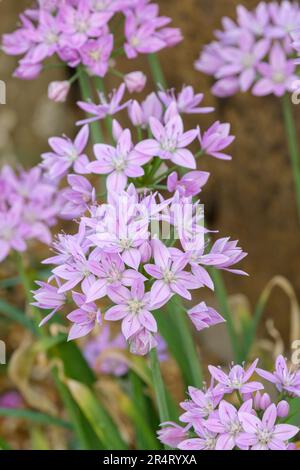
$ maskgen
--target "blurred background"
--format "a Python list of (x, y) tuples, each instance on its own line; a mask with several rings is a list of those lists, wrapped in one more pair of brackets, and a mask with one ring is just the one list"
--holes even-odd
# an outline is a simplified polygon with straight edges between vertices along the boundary
[[(273, 97), (256, 98), (248, 94), (239, 94), (229, 99), (217, 99), (210, 94), (211, 78), (194, 70), (193, 64), (201, 48), (213, 39), (213, 30), (219, 27), (223, 15), (234, 17), (237, 0), (159, 0), (161, 12), (173, 18), (173, 23), (182, 29), (184, 40), (178, 47), (160, 52), (160, 57), (168, 83), (178, 88), (185, 84), (192, 84), (197, 91), (205, 92), (205, 104), (215, 106), (215, 114), (201, 116), (201, 123), (205, 128), (215, 119), (230, 123), (236, 140), (231, 147), (233, 162), (225, 162), (208, 157), (203, 157), (201, 169), (211, 171), (211, 177), (203, 195), (209, 227), (220, 229), (220, 235), (239, 239), (241, 246), (250, 254), (243, 263), (251, 278), (228, 275), (224, 276), (229, 293), (245, 295), (253, 305), (269, 280), (276, 275), (285, 276), (300, 294), (299, 258), (300, 252), (300, 242), (293, 183), (282, 120), (280, 102)], [(78, 111), (73, 107), (76, 100), (76, 86), (65, 104), (56, 104), (47, 99), (47, 85), (54, 79), (65, 79), (62, 70), (49, 70), (33, 81), (21, 81), (11, 77), (16, 65), (14, 58), (1, 54), (0, 67), (0, 78), (7, 83), (7, 106), (0, 106), (0, 163), (17, 161), (28, 167), (39, 162), (41, 153), (48, 150), (47, 138), (64, 133), (71, 137), (76, 131), (74, 124)], [(0, 34), (15, 30), (19, 13), (32, 4), (30, 0), (3, 0), (0, 4)], [(290, 303), (281, 293), (274, 292), (267, 311), (275, 319), (279, 329), (287, 329), (286, 313)], [(147, 70), (147, 58), (133, 62), (133, 68)], [(300, 109), (295, 104), (294, 108), (300, 136)], [(247, 8), (254, 8), (259, 2), (255, 0), (247, 0)], [(153, 85), (149, 79), (149, 89)]]
[[(248, 94), (239, 94), (229, 99), (217, 99), (210, 94), (211, 78), (196, 71), (193, 65), (202, 47), (213, 39), (213, 30), (219, 27), (223, 15), (235, 17), (235, 8), (239, 0), (156, 0), (160, 5), (161, 13), (171, 17), (174, 25), (182, 29), (184, 40), (178, 47), (164, 50), (159, 55), (168, 84), (179, 89), (184, 84), (193, 86), (197, 92), (205, 92), (204, 106), (215, 106), (215, 113), (202, 116), (199, 124), (206, 128), (216, 119), (231, 123), (231, 133), (237, 137), (230, 149), (234, 159), (229, 163), (208, 157), (203, 157), (201, 169), (212, 173), (201, 200), (205, 204), (207, 221), (210, 228), (218, 228), (221, 236), (229, 236), (240, 241), (240, 246), (249, 253), (242, 267), (250, 274), (249, 278), (224, 274), (225, 283), (231, 297), (231, 305), (237, 316), (240, 308), (250, 313), (268, 282), (275, 276), (284, 276), (287, 295), (280, 289), (275, 289), (268, 303), (260, 332), (262, 338), (272, 334), (271, 327), (266, 332), (265, 319), (272, 319), (276, 330), (286, 343), (286, 349), (289, 349), (290, 328), (290, 304), (294, 290), (299, 297), (300, 291), (299, 263), (300, 259), (300, 229), (297, 217), (293, 182), (283, 125), (280, 103), (274, 97), (256, 98)], [(0, 79), (7, 83), (7, 104), (0, 107), (0, 165), (19, 163), (28, 168), (40, 161), (40, 154), (48, 149), (47, 138), (64, 133), (71, 137), (77, 132), (74, 123), (79, 114), (74, 104), (79, 97), (79, 91), (74, 86), (66, 104), (56, 104), (47, 99), (47, 88), (49, 81), (67, 78), (61, 70), (49, 70), (34, 81), (21, 81), (11, 77), (16, 65), (15, 58), (0, 54)], [(207, 352), (206, 363), (211, 359), (220, 363), (232, 359), (226, 337), (220, 342), (221, 325), (203, 336), (203, 347)], [(0, 35), (16, 28), (18, 14), (31, 4), (31, 0), (1, 0), (0, 5)], [(130, 70), (127, 62), (121, 69), (125, 72), (140, 69), (146, 71), (148, 66), (146, 58), (134, 62)], [(12, 345), (18, 344), (22, 331), (15, 330), (10, 332)], [(300, 105), (294, 107), (300, 142)], [(258, 4), (258, 0), (247, 0), (244, 4), (250, 9)], [(197, 124), (197, 117), (189, 117), (191, 124)], [(212, 296), (209, 301), (212, 306), (218, 304)], [(149, 78), (148, 91), (153, 86)], [(112, 88), (113, 84), (107, 83), (107, 88)]]

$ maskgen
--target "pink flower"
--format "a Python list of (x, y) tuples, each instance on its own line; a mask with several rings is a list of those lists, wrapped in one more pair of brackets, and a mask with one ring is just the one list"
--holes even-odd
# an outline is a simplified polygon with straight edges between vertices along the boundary
[(98, 39), (90, 39), (81, 47), (80, 52), (83, 64), (87, 66), (91, 73), (103, 77), (106, 75), (109, 65), (109, 61), (110, 57), (113, 47), (113, 35), (109, 34), (108, 35), (101, 37)]
[(277, 405), (277, 416), (280, 418), (284, 418), (288, 417), (290, 410), (290, 406), (288, 402), (284, 400), (281, 400)]
[(226, 47), (219, 53), (224, 60), (224, 65), (220, 67), (216, 74), (216, 78), (221, 79), (230, 76), (230, 77), (238, 75), (239, 84), (241, 91), (246, 92), (252, 85), (256, 78), (256, 70), (259, 65), (268, 52), (270, 47), (270, 41), (267, 39), (262, 39), (257, 42), (253, 35), (247, 31), (243, 31), (240, 35), (237, 47), (229, 46), (231, 47)]
[(64, 218), (69, 219), (73, 219), (84, 214), (90, 205), (96, 203), (96, 198), (95, 189), (91, 184), (85, 177), (78, 175), (69, 175), (67, 179), (70, 187), (65, 189), (63, 193), (63, 197), (66, 201), (61, 213)]
[(19, 409), (24, 407), (24, 402), (22, 397), (18, 391), (12, 391), (7, 391), (0, 395), (0, 407), (5, 408), (15, 409)]
[(123, 98), (126, 88), (123, 82), (118, 89), (113, 91), (110, 95), (108, 101), (103, 93), (99, 93), (100, 104), (98, 105), (91, 102), (79, 102), (77, 103), (79, 107), (89, 114), (93, 115), (95, 116), (78, 122), (77, 121), (77, 125), (87, 124), (104, 118), (107, 116), (112, 116), (128, 106), (130, 102), (127, 102), (120, 104)]
[(286, 91), (292, 91), (293, 82), (297, 81), (298, 78), (295, 72), (296, 65), (293, 60), (288, 60), (283, 49), (279, 43), (275, 43), (270, 54), (270, 63), (261, 63), (258, 68), (262, 78), (260, 78), (253, 88), (253, 94), (257, 96), (264, 96), (273, 93), (277, 96), (283, 96)]
[(157, 52), (166, 46), (165, 40), (161, 39), (155, 34), (157, 25), (155, 20), (144, 21), (141, 25), (137, 22), (134, 14), (130, 12), (126, 15), (125, 30), (125, 34), (127, 42), (125, 43), (124, 48), (127, 57), (131, 59), (137, 57), (138, 53), (147, 54)]
[(295, 426), (287, 424), (276, 424), (277, 413), (275, 404), (271, 404), (264, 413), (261, 421), (257, 416), (255, 416), (247, 412), (239, 412), (239, 418), (245, 431), (245, 433), (240, 434), (237, 438), (237, 442), (240, 447), (242, 446), (251, 447), (251, 450), (287, 450), (287, 446), (286, 441), (294, 437), (299, 432), (299, 428)]
[(175, 448), (184, 440), (186, 439), (187, 435), (187, 430), (184, 428), (175, 423), (171, 422), (166, 422), (159, 425), (162, 427), (157, 433), (158, 438), (160, 442), (170, 447)]
[(60, 8), (59, 19), (63, 33), (63, 43), (69, 44), (75, 48), (79, 48), (85, 44), (88, 38), (100, 36), (102, 29), (108, 22), (113, 15), (113, 12), (107, 10), (100, 13), (91, 13), (89, 3), (85, 0), (79, 0), (77, 5), (73, 7), (69, 5), (64, 5)]
[(185, 401), (180, 404), (181, 408), (186, 411), (179, 418), (181, 422), (185, 423), (190, 426), (193, 426), (202, 421), (203, 418), (207, 418), (211, 415), (215, 416), (215, 410), (219, 404), (222, 399), (223, 395), (218, 391), (211, 385), (208, 390), (203, 391), (192, 386), (188, 387), (188, 391), (190, 399)]
[(262, 377), (275, 385), (279, 391), (286, 391), (292, 394), (300, 397), (300, 369), (293, 370), (288, 368), (287, 363), (283, 356), (281, 355), (277, 357), (275, 365), (275, 371), (272, 373), (259, 368), (257, 369), (257, 373)]
[(124, 337), (121, 333), (116, 336), (112, 337), (111, 331), (109, 324), (105, 324), (101, 330), (100, 334), (93, 339), (88, 341), (84, 348), (84, 355), (90, 366), (92, 368), (98, 373), (103, 374), (109, 374), (118, 377), (125, 375), (128, 371), (128, 365), (126, 359), (122, 360), (121, 356), (117, 358), (112, 355), (109, 355), (109, 351), (124, 352), (126, 351), (126, 342)]
[(235, 274), (244, 275), (248, 275), (244, 271), (230, 268), (231, 266), (239, 262), (247, 256), (247, 253), (243, 252), (241, 248), (237, 246), (238, 241), (232, 241), (228, 238), (221, 238), (214, 243), (210, 251), (209, 255), (212, 259), (215, 256), (222, 255), (228, 258), (226, 261), (222, 261), (222, 258), (220, 258), (220, 262), (213, 263), (218, 269), (222, 269), (230, 272)]
[(186, 197), (195, 196), (201, 192), (203, 187), (207, 182), (210, 175), (208, 172), (198, 171), (192, 171), (187, 173), (178, 181), (178, 176), (176, 172), (171, 173), (168, 178), (167, 183), (168, 191), (171, 192), (179, 191), (180, 195)]
[(128, 181), (128, 177), (134, 178), (142, 176), (144, 173), (142, 166), (153, 158), (150, 156), (134, 150), (130, 132), (127, 128), (121, 134), (118, 140), (116, 149), (109, 145), (101, 144), (97, 144), (94, 146), (94, 150), (97, 161), (93, 162), (88, 165), (88, 170), (97, 174), (109, 174), (106, 181), (107, 189), (111, 191), (121, 192), (126, 186)]
[(258, 359), (253, 362), (246, 372), (243, 367), (239, 365), (234, 365), (227, 376), (222, 370), (218, 368), (213, 366), (209, 366), (208, 368), (213, 378), (219, 382), (218, 389), (223, 393), (231, 393), (235, 390), (238, 390), (241, 394), (245, 394), (252, 393), (255, 391), (263, 389), (263, 385), (261, 383), (252, 381), (252, 382), (247, 383), (255, 371)]
[(55, 82), (51, 82), (49, 85), (48, 91), (48, 95), (49, 99), (55, 102), (65, 102), (69, 92), (71, 86), (69, 81), (57, 81)]
[(227, 154), (222, 152), (226, 148), (235, 140), (234, 136), (230, 135), (230, 124), (226, 123), (222, 124), (217, 120), (210, 128), (203, 133), (203, 136), (199, 131), (199, 138), (200, 144), (202, 151), (209, 155), (220, 159), (227, 160), (231, 160), (231, 156)]
[[(216, 450), (233, 450), (237, 443), (239, 437), (244, 431), (240, 417), (240, 413), (246, 413), (250, 414), (252, 409), (252, 400), (250, 399), (242, 404), (238, 412), (233, 405), (223, 400), (220, 403), (218, 410), (218, 417), (210, 417), (205, 423), (205, 427), (212, 432), (219, 433), (216, 444)], [(244, 445), (244, 450), (248, 449), (248, 445)], [(242, 441), (240, 447), (243, 449)]]
[(142, 327), (135, 333), (130, 337), (130, 352), (133, 354), (143, 356), (149, 353), (153, 348), (157, 348), (158, 344), (157, 339), (157, 335), (153, 335), (153, 333), (148, 329)]
[(66, 297), (64, 293), (59, 293), (58, 291), (61, 285), (59, 279), (54, 277), (55, 284), (46, 283), (44, 282), (36, 281), (36, 284), (40, 287), (35, 291), (33, 291), (35, 301), (36, 302), (32, 304), (40, 309), (51, 310), (51, 313), (49, 314), (41, 321), (39, 326), (42, 326), (50, 320), (54, 315), (58, 311), (66, 304)]
[(223, 317), (213, 308), (207, 306), (205, 302), (198, 303), (198, 305), (187, 311), (189, 317), (192, 322), (198, 331), (223, 322), (225, 321)]
[(73, 300), (79, 308), (71, 312), (67, 317), (73, 324), (69, 332), (68, 341), (76, 339), (80, 337), (85, 336), (91, 332), (94, 328), (96, 324), (102, 324), (101, 312), (94, 303), (86, 302), (85, 295), (74, 292), (73, 291), (72, 296)]
[(98, 279), (94, 282), (93, 282), (87, 292), (87, 301), (90, 302), (97, 300), (107, 295), (107, 289), (111, 286), (115, 287), (123, 285), (131, 287), (136, 282), (140, 280), (145, 282), (146, 278), (142, 274), (135, 270), (131, 269), (126, 269), (121, 257), (117, 254), (102, 253), (100, 259), (96, 261), (90, 261), (89, 266), (91, 271)]
[(155, 318), (150, 312), (155, 308), (151, 301), (149, 293), (145, 293), (144, 283), (139, 281), (132, 285), (131, 291), (122, 286), (114, 287), (112, 286), (108, 288), (108, 296), (116, 305), (108, 309), (105, 314), (105, 320), (114, 321), (122, 320), (122, 333), (129, 342), (132, 337), (143, 328), (150, 333), (157, 333), (157, 326)]
[(154, 278), (158, 280), (154, 282), (151, 293), (152, 295), (153, 301), (165, 303), (175, 294), (177, 294), (186, 299), (191, 300), (191, 295), (188, 290), (199, 288), (201, 284), (197, 281), (196, 277), (192, 274), (184, 270), (187, 264), (187, 258), (183, 255), (176, 260), (172, 260), (171, 254), (167, 247), (159, 240), (153, 240), (152, 242), (153, 252), (155, 264), (146, 264), (144, 267), (147, 273)]
[(54, 137), (49, 139), (49, 144), (53, 151), (51, 152), (42, 154), (43, 161), (42, 166), (47, 170), (48, 176), (52, 179), (59, 179), (65, 176), (72, 166), (77, 173), (88, 173), (87, 168), (89, 161), (87, 156), (83, 152), (87, 144), (89, 137), (89, 129), (87, 125), (80, 130), (75, 139), (74, 142), (66, 137), (61, 138), (59, 137)]
[(158, 93), (159, 97), (165, 106), (168, 107), (171, 103), (175, 103), (178, 111), (178, 113), (197, 114), (204, 114), (212, 112), (215, 109), (211, 107), (200, 107), (199, 105), (202, 101), (205, 95), (202, 93), (195, 94), (194, 90), (192, 86), (183, 86), (181, 91), (176, 95), (174, 90), (166, 91), (159, 91)]
[(152, 92), (141, 104), (135, 100), (131, 101), (128, 107), (128, 114), (131, 121), (134, 126), (140, 126), (144, 128), (148, 125), (151, 117), (154, 117), (160, 121), (162, 117), (163, 113), (163, 107), (161, 102), (157, 97), (156, 93)]
[(15, 204), (11, 209), (5, 212), (0, 212), (0, 262), (4, 260), (9, 253), (11, 249), (15, 250), (19, 252), (23, 252), (26, 250), (25, 235), (24, 226), (23, 228), (21, 220), (22, 208), (22, 204)]
[(136, 150), (147, 155), (151, 156), (155, 155), (163, 159), (169, 159), (174, 163), (187, 168), (196, 169), (196, 164), (195, 159), (191, 151), (185, 148), (194, 141), (198, 134), (198, 130), (194, 129), (183, 133), (183, 123), (180, 115), (176, 115), (170, 118), (165, 127), (155, 118), (150, 118), (150, 126), (154, 139), (148, 139), (141, 142), (136, 146)]
[(216, 450), (217, 434), (208, 430), (200, 421), (195, 427), (195, 431), (196, 437), (194, 438), (187, 439), (178, 444), (177, 448), (181, 450), (193, 451), (194, 450)]
[(125, 75), (124, 77), (124, 81), (129, 93), (133, 93), (135, 92), (139, 93), (143, 90), (145, 86), (147, 81), (147, 77), (146, 76), (143, 72), (137, 71), (136, 72), (132, 72)]

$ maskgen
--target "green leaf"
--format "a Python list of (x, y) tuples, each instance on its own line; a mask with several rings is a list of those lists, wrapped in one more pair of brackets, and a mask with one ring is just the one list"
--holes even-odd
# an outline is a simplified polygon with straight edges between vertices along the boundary
[[(141, 379), (132, 371), (130, 371), (129, 376), (132, 400), (126, 395), (124, 395), (124, 400), (122, 408), (125, 412), (132, 420), (135, 426), (137, 446), (140, 449), (152, 450), (161, 449), (161, 447), (152, 429), (158, 429), (159, 421), (151, 402), (150, 398), (145, 395), (145, 385)], [(156, 420), (152, 420), (155, 416)]]
[(23, 419), (33, 422), (45, 425), (50, 425), (62, 427), (69, 429), (73, 429), (70, 423), (63, 420), (57, 417), (46, 414), (41, 412), (25, 409), (20, 409), (6, 408), (0, 407), (0, 416), (5, 417)]
[(70, 420), (81, 450), (102, 450), (104, 449), (103, 445), (91, 427), (90, 424), (73, 398), (66, 385), (62, 381), (59, 376), (57, 368), (52, 371), (58, 391), (67, 411)]
[(67, 341), (54, 346), (50, 351), (55, 357), (59, 357), (62, 361), (64, 365), (64, 372), (67, 377), (84, 383), (90, 386), (95, 382), (95, 376), (93, 372), (89, 366), (82, 353), (74, 341), (67, 342)]
[(300, 424), (300, 398), (295, 398), (291, 400), (290, 400), (289, 404), (290, 406), (290, 410), (288, 419), (285, 421), (286, 423), (295, 425), (299, 426)]
[(37, 326), (35, 325), (34, 321), (27, 317), (24, 312), (23, 312), (14, 306), (2, 299), (0, 299), (0, 314), (4, 315), (5, 316), (11, 320), (16, 322), (20, 324), (27, 329), (29, 329), (33, 334), (38, 336), (39, 334), (39, 330)]
[(128, 448), (123, 441), (114, 422), (105, 409), (96, 398), (95, 395), (89, 387), (75, 380), (67, 380), (67, 385), (73, 398), (79, 406), (85, 416), (96, 434), (107, 450), (124, 450)]
[(4, 439), (0, 437), (0, 450), (12, 450), (12, 448), (8, 442)]
[(197, 353), (192, 333), (189, 327), (188, 320), (186, 316), (185, 310), (180, 300), (175, 297), (173, 297), (168, 303), (164, 310), (160, 311), (156, 314), (156, 319), (163, 336), (167, 342), (170, 351), (181, 369), (186, 386), (191, 386), (191, 385), (202, 388), (202, 375), (200, 359)]

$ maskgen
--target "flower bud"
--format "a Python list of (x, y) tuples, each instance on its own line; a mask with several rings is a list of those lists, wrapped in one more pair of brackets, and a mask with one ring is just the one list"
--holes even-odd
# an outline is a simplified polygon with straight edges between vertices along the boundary
[(49, 84), (48, 93), (48, 98), (53, 101), (56, 102), (65, 102), (70, 89), (70, 83), (67, 81), (54, 81)]
[(137, 93), (141, 92), (144, 88), (146, 84), (147, 78), (144, 73), (139, 71), (135, 71), (124, 76), (124, 81), (129, 93), (137, 92)]
[(288, 402), (284, 400), (283, 400), (279, 402), (277, 406), (277, 413), (278, 417), (283, 418), (287, 417), (289, 413), (290, 408)]
[(269, 395), (270, 394), (264, 393), (261, 398), (260, 402), (260, 406), (261, 410), (266, 410), (271, 404), (271, 399)]
[(254, 408), (257, 410), (261, 409), (260, 408), (261, 394), (259, 391), (257, 391), (254, 398)]
[(128, 109), (129, 118), (134, 126), (142, 126), (144, 122), (144, 118), (142, 109), (139, 103), (135, 100), (134, 99)]

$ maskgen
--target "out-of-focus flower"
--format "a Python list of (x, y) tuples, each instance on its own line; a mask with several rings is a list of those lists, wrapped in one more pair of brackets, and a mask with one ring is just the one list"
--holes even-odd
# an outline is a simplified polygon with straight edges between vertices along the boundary
[(7, 391), (0, 395), (0, 407), (7, 408), (16, 409), (23, 408), (24, 404), (23, 398), (22, 397), (18, 391), (12, 391)]
[(192, 171), (187, 173), (178, 181), (178, 176), (176, 172), (171, 173), (168, 178), (167, 183), (168, 191), (171, 192), (179, 191), (182, 196), (187, 197), (191, 196), (195, 196), (201, 192), (203, 187), (207, 182), (210, 175), (208, 172), (198, 171)]
[[(159, 16), (159, 9), (157, 5), (146, 2), (139, 2), (124, 0), (66, 0), (58, 2), (52, 1), (47, 2), (38, 0), (31, 9), (27, 9), (20, 16), (20, 27), (12, 33), (3, 35), (3, 49), (7, 55), (22, 55), (14, 75), (23, 79), (32, 79), (37, 77), (43, 68), (44, 60), (56, 55), (70, 67), (74, 68), (80, 65), (84, 66), (88, 72), (103, 77), (107, 72), (114, 52), (125, 51), (128, 58), (133, 58), (140, 54), (145, 54), (158, 51), (167, 47), (171, 47), (183, 39), (179, 29), (166, 26), (171, 22), (170, 18)], [(123, 26), (123, 31), (114, 31), (113, 22), (116, 15), (124, 19)], [(118, 45), (113, 52), (114, 43)]]
[(205, 302), (201, 302), (201, 303), (189, 310), (187, 312), (190, 319), (198, 331), (223, 322), (225, 321), (223, 317), (213, 308), (207, 306)]
[(230, 134), (230, 124), (226, 123), (222, 124), (217, 120), (210, 128), (203, 133), (203, 136), (199, 131), (199, 138), (201, 149), (203, 152), (211, 156), (224, 160), (231, 160), (231, 156), (222, 151), (229, 146), (236, 138)]
[(147, 77), (146, 76), (143, 72), (137, 71), (136, 72), (132, 72), (125, 75), (124, 77), (124, 81), (129, 93), (133, 93), (135, 92), (139, 93), (143, 90), (145, 86), (147, 81)]
[(285, 0), (281, 3), (275, 2), (260, 2), (254, 10), (249, 10), (241, 4), (237, 6), (236, 22), (226, 17), (222, 20), (223, 30), (215, 32), (216, 40), (204, 48), (195, 64), (196, 69), (214, 77), (216, 81), (211, 89), (216, 96), (223, 97), (231, 96), (239, 91), (245, 92), (251, 89), (252, 95), (261, 96), (272, 94), (280, 97), (287, 91), (292, 91), (292, 83), (297, 80), (296, 65), (293, 54), (292, 41), (293, 36), (295, 49), (297, 50), (297, 29), (299, 29), (300, 13), (299, 5), (295, 2)]
[(108, 101), (103, 93), (99, 93), (100, 104), (98, 105), (91, 102), (81, 102), (81, 101), (77, 103), (79, 107), (89, 114), (94, 115), (94, 117), (89, 118), (82, 121), (77, 122), (78, 126), (79, 125), (87, 124), (98, 120), (103, 119), (107, 116), (112, 116), (128, 106), (130, 102), (127, 102), (120, 104), (123, 98), (126, 88), (123, 82), (118, 89), (113, 91), (110, 95)]
[(57, 81), (49, 83), (48, 94), (49, 99), (55, 102), (65, 102), (66, 100), (71, 86), (69, 81)]

